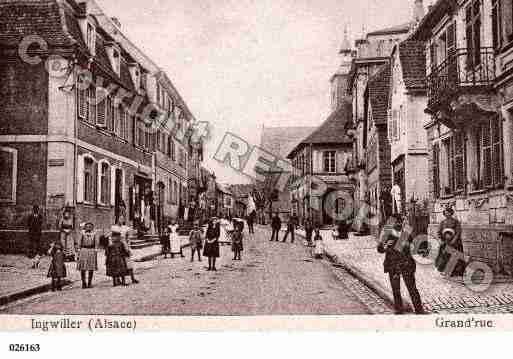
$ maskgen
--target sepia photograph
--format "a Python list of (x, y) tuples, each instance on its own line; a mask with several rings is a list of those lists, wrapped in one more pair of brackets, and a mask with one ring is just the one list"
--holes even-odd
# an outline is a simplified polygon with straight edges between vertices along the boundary
[(190, 320), (188, 328), (211, 328), (208, 319), (215, 328), (234, 328), (229, 318), (259, 320), (255, 328), (289, 329), (294, 318), (302, 329), (316, 329), (316, 319), (371, 330), (391, 322), (412, 329), (417, 324), (434, 329), (492, 329), (499, 325), (513, 328), (508, 316), (513, 312), (513, 0), (172, 0), (0, 0), (0, 330), (16, 329), (41, 332), (75, 330), (141, 330), (153, 328), (152, 319), (171, 329), (183, 328), (183, 322), (165, 320)]

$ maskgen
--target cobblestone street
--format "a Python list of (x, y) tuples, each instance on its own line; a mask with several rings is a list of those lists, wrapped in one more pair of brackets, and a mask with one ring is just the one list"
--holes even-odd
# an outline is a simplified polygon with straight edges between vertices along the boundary
[(137, 275), (142, 283), (124, 288), (114, 287), (101, 276), (94, 288), (84, 291), (76, 285), (66, 288), (60, 293), (47, 293), (16, 302), (2, 309), (0, 313), (19, 314), (75, 314), (188, 315), (242, 315), (295, 314), (330, 315), (384, 313), (390, 312), (382, 300), (343, 270), (334, 267), (327, 261), (313, 259), (309, 250), (299, 243), (270, 243), (268, 229), (258, 228), (254, 239), (246, 238), (242, 261), (233, 262), (230, 247), (223, 246), (217, 272), (206, 272), (205, 261), (190, 263), (188, 250), (185, 259), (159, 259), (139, 265)]

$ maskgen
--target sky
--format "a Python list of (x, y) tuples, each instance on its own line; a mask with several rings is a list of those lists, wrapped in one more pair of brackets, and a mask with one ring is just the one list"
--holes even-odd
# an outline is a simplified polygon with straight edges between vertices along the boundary
[(220, 183), (246, 183), (248, 179), (213, 159), (216, 150), (227, 131), (234, 133), (252, 145), (259, 145), (262, 127), (293, 126), (318, 126), (329, 114), (329, 80), (341, 61), (338, 54), (344, 36), (344, 28), (348, 26), (351, 42), (362, 36), (363, 30), (370, 31), (406, 22), (411, 18), (414, 0), (175, 0), (96, 0), (106, 13), (119, 19), (124, 33), (161, 68), (166, 72), (198, 121), (208, 121), (213, 130), (213, 135), (206, 147), (205, 166), (215, 172)]

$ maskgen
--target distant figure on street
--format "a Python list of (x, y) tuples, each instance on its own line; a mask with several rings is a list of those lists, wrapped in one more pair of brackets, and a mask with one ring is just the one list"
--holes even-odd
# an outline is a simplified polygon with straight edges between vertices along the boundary
[(67, 276), (64, 255), (62, 246), (60, 242), (52, 243), (48, 253), (51, 257), (51, 263), (48, 272), (47, 277), (52, 279), (51, 286), (52, 291), (62, 291), (62, 279)]
[(178, 232), (179, 228), (179, 224), (175, 221), (171, 221), (173, 222), (168, 226), (168, 233), (170, 245), (170, 254), (173, 259), (175, 254), (180, 254), (181, 257), (184, 258), (183, 252), (182, 250)]
[(338, 222), (337, 229), (338, 235), (338, 239), (342, 239), (343, 240), (348, 239), (348, 226), (346, 221), (345, 220), (341, 220)]
[(254, 224), (256, 215), (256, 211), (254, 210), (248, 215), (247, 219), (249, 234), (254, 234)]
[[(448, 249), (448, 247), (462, 255), (463, 255), (463, 246), (461, 238), (461, 224), (458, 220), (454, 218), (454, 210), (448, 206), (443, 213), (446, 218), (440, 223), (438, 233), (441, 243), (438, 256), (435, 262), (438, 271), (452, 277), (463, 277), (466, 267), (465, 261), (461, 259), (458, 260), (454, 268), (447, 268), (447, 265), (450, 261), (451, 254)], [(446, 272), (451, 271), (451, 274)]]
[(199, 226), (196, 222), (193, 229), (190, 233), (189, 238), (189, 242), (191, 249), (191, 262), (194, 262), (194, 257), (195, 253), (197, 253), (198, 259), (201, 263), (201, 250), (203, 247), (203, 235), (202, 231)]
[[(83, 289), (92, 287), (92, 283), (94, 271), (98, 271), (97, 256), (97, 250), (99, 246), (99, 240), (96, 233), (94, 231), (94, 225), (89, 222), (84, 225), (84, 230), (81, 234), (78, 243), (79, 251), (77, 265), (77, 270), (81, 272), (82, 287)], [(88, 276), (86, 283), (86, 272)]]
[(75, 242), (73, 237), (73, 233), (74, 221), (71, 213), (69, 209), (65, 209), (62, 214), (62, 218), (59, 225), (60, 231), (60, 239), (62, 247), (64, 251), (65, 261), (75, 261)]
[(133, 284), (138, 284), (139, 282), (135, 277), (135, 272), (134, 274), (135, 266), (134, 262), (131, 258), (132, 256), (132, 252), (130, 248), (130, 240), (128, 236), (128, 235), (130, 228), (124, 223), (123, 223), (120, 228), (121, 234), (121, 241), (124, 247), (125, 251), (128, 255), (125, 259), (126, 264), (127, 268), (127, 273), (130, 277)]
[(216, 271), (216, 259), (220, 257), (219, 238), (219, 224), (214, 224), (212, 220), (208, 225), (206, 233), (206, 238), (203, 255), (208, 258), (208, 271)]
[(28, 221), (29, 244), (28, 249), (28, 256), (32, 261), (32, 268), (34, 269), (39, 266), (40, 257), (44, 254), (41, 245), (41, 240), (43, 221), (43, 217), (39, 212), (39, 208), (36, 204), (33, 207), (33, 213), (29, 216)]
[(307, 244), (308, 246), (312, 246), (312, 237), (314, 228), (313, 227), (313, 223), (311, 219), (312, 218), (307, 218), (305, 222), (305, 231)]
[(291, 243), (294, 243), (295, 239), (296, 220), (294, 216), (292, 215), (290, 215), (287, 224), (287, 230), (283, 238), (282, 242), (285, 243), (287, 239), (289, 234), (291, 234)]
[(232, 251), (234, 252), (234, 256), (233, 260), (241, 260), (241, 253), (243, 250), (243, 233), (241, 229), (241, 226), (236, 226), (235, 230), (232, 237)]
[(314, 243), (315, 241), (314, 257), (317, 259), (321, 259), (323, 256), (324, 252), (324, 248), (323, 239), (320, 233), (320, 229), (318, 226), (315, 230)]
[(400, 281), (402, 277), (409, 293), (416, 313), (423, 314), (424, 312), (419, 292), (416, 286), (415, 274), (416, 268), (416, 264), (411, 254), (410, 247), (410, 243), (412, 239), (411, 235), (403, 230), (402, 223), (402, 218), (398, 213), (391, 217), (392, 225), (386, 225), (381, 233), (380, 240), (377, 249), (379, 253), (385, 253), (384, 265), (384, 272), (388, 273), (394, 299), (394, 306), (396, 314), (402, 314), (404, 309), (401, 294)]
[(280, 233), (282, 223), (278, 213), (276, 213), (271, 222), (272, 234), (270, 242), (279, 240), (279, 231)]
[(106, 272), (107, 276), (112, 277), (114, 287), (120, 285), (127, 286), (125, 278), (128, 272), (126, 264), (126, 259), (129, 255), (126, 250), (126, 249), (121, 241), (121, 230), (119, 226), (113, 226), (111, 229), (111, 242), (108, 246), (106, 250)]

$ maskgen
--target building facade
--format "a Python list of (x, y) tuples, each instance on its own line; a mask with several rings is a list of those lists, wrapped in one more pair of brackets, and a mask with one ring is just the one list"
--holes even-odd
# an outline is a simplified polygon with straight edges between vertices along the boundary
[(427, 136), (424, 126), (429, 117), (424, 111), (427, 105), (427, 100), (425, 74), (426, 69), (425, 52), (425, 43), (418, 41), (403, 41), (394, 47), (391, 57), (390, 100), (388, 106), (388, 139), (390, 143), (392, 184), (397, 184), (401, 191), (402, 208), (407, 208), (405, 204), (420, 200), (425, 200), (429, 198), (429, 188), (428, 183), (425, 179), (428, 175), (428, 163)]
[[(114, 222), (125, 222), (149, 233), (156, 233), (159, 225), (159, 214), (174, 216), (173, 208), (159, 198), (158, 183), (168, 183), (160, 171), (170, 155), (162, 143), (161, 130), (169, 137), (181, 136), (173, 133), (176, 121), (168, 115), (171, 111), (165, 111), (169, 104), (163, 102), (158, 94), (163, 72), (123, 34), (118, 20), (108, 17), (94, 1), (57, 1), (45, 0), (37, 2), (1, 2), (3, 30), (0, 36), (0, 76), (3, 80), (1, 86), (0, 144), (2, 159), (0, 169), (3, 182), (0, 203), (0, 220), (3, 228), (2, 235), (10, 238), (25, 226), (25, 219), (34, 204), (41, 206), (48, 233), (55, 234), (64, 207), (73, 211), (76, 225), (88, 221), (93, 222), (99, 231), (107, 231)], [(169, 98), (184, 110), (187, 120), (192, 117), (177, 94), (171, 91)], [(181, 188), (186, 192), (187, 175), (185, 163), (179, 176)], [(25, 54), (19, 52), (20, 44), (32, 41)], [(38, 34), (36, 39), (26, 36)]]
[(429, 183), (431, 202), (430, 233), (435, 237), (438, 225), (443, 218), (443, 209), (450, 205), (455, 211), (455, 215), (462, 223), (464, 252), (472, 259), (488, 263), (497, 272), (512, 274), (513, 244), (513, 175), (512, 152), (513, 116), (512, 57), (511, 38), (513, 20), (511, 11), (512, 3), (507, 0), (460, 1), (440, 0), (433, 7), (412, 35), (412, 40), (426, 41), (427, 87), (427, 111), (431, 116), (425, 124), (428, 139), (429, 161)]
[(346, 100), (344, 104), (338, 104), (338, 109), (333, 112), (323, 124), (302, 141), (289, 153), (288, 158), (291, 162), (293, 170), (290, 188), (290, 201), (292, 205), (291, 212), (297, 216), (302, 224), (305, 219), (310, 218), (319, 225), (333, 225), (347, 214), (347, 207), (351, 203), (348, 199), (354, 196), (354, 187), (347, 174), (347, 166), (351, 159), (352, 139), (347, 136), (347, 124), (351, 122), (351, 103)]

